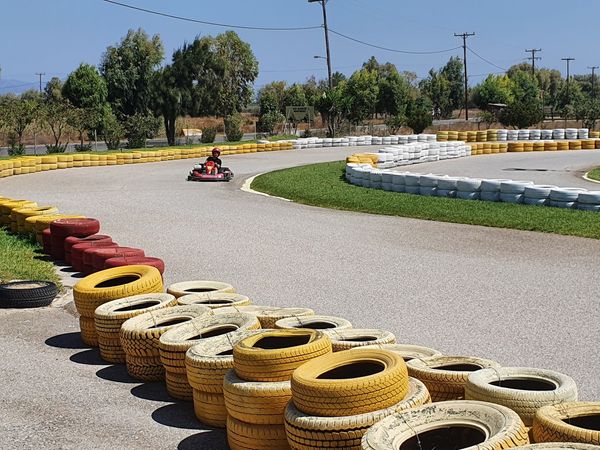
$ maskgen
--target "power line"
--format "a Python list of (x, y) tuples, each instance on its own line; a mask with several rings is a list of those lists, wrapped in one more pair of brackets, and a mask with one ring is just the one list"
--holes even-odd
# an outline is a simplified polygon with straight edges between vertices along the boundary
[(475, 36), (475, 32), (471, 33), (466, 32), (462, 33), (454, 33), (454, 37), (461, 37), (463, 41), (463, 53), (464, 57), (463, 61), (464, 65), (464, 101), (465, 115), (465, 119), (468, 123), (469, 118), (468, 103), (468, 84), (467, 61), (467, 38), (470, 37)]
[(466, 48), (470, 51), (468, 52), (470, 52), (483, 61), (505, 72), (507, 71), (507, 69), (499, 66), (496, 64), (488, 60), (477, 53), (469, 47)]
[(295, 31), (319, 29), (323, 27), (319, 26), (297, 27), (259, 27), (227, 24), (200, 20), (161, 12), (131, 5), (111, 0), (101, 0), (107, 3), (151, 14), (178, 20), (189, 22), (234, 29), (239, 29), (263, 31)]
[(341, 37), (361, 44), (367, 46), (387, 51), (404, 54), (422, 55), (437, 54), (445, 53), (449, 52), (454, 51), (461, 48), (460, 46), (448, 49), (435, 51), (412, 51), (393, 49), (373, 44), (368, 43), (352, 37), (346, 35), (336, 31), (329, 28), (329, 32)]
[(36, 82), (29, 82), (31, 83), (26, 83), (17, 85), (5, 86), (0, 86), (0, 90), (17, 88), (34, 85), (38, 83)]

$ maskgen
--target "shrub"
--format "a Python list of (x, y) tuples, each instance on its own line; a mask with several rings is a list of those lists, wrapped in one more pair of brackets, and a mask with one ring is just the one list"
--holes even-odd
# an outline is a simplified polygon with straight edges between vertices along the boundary
[(92, 149), (92, 145), (90, 144), (85, 144), (83, 145), (75, 145), (74, 147), (76, 152), (84, 152), (91, 151)]
[(138, 148), (144, 148), (146, 145), (146, 140), (152, 138), (158, 133), (160, 126), (160, 120), (152, 115), (136, 114), (127, 119), (126, 126), (126, 136), (128, 140), (127, 145), (129, 149)]
[(258, 131), (268, 133), (273, 135), (277, 128), (285, 122), (285, 116), (278, 111), (270, 111), (261, 115), (257, 123), (257, 127)]
[(201, 143), (210, 143), (214, 142), (215, 138), (216, 138), (217, 128), (215, 127), (207, 127), (202, 130), (202, 135), (200, 139)]
[(117, 119), (114, 113), (110, 109), (105, 111), (100, 124), (100, 135), (105, 142), (108, 150), (118, 150), (120, 147), (120, 139), (125, 133), (124, 127), (121, 124)]
[(17, 134), (13, 132), (8, 132), (7, 138), (9, 146), (8, 151), (9, 156), (22, 156), (25, 152), (25, 146), (19, 142), (19, 138)]
[(407, 109), (407, 125), (412, 129), (415, 134), (421, 134), (427, 127), (431, 126), (433, 119), (431, 105), (427, 100), (422, 97), (411, 103)]
[(391, 116), (386, 119), (385, 122), (386, 125), (390, 134), (396, 134), (401, 128), (406, 121), (406, 117), (400, 114), (392, 116)]
[(242, 126), (243, 118), (240, 113), (236, 113), (225, 117), (224, 122), (224, 129), (226, 137), (228, 142), (233, 142), (242, 141), (243, 136)]
[(68, 144), (54, 144), (50, 145), (46, 145), (47, 153), (50, 154), (65, 153), (66, 150), (68, 146)]

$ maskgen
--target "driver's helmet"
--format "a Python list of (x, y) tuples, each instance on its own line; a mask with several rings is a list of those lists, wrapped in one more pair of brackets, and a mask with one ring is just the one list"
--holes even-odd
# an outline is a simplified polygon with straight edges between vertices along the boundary
[(213, 148), (212, 151), (212, 156), (218, 156), (216, 157), (220, 156), (220, 154), (221, 152), (219, 148)]

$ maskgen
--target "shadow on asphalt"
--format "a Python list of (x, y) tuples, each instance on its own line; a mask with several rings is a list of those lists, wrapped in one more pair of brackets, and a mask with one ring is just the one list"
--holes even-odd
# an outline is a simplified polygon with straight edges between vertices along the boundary
[(140, 399), (163, 402), (173, 402), (174, 400), (168, 393), (164, 382), (155, 382), (151, 383), (144, 383), (131, 389), (131, 394)]
[(66, 266), (62, 268), (61, 267), (60, 272), (69, 273), (77, 273), (78, 271), (72, 267), (70, 266)]
[(96, 372), (96, 376), (105, 380), (123, 383), (140, 383), (140, 381), (135, 379), (128, 374), (126, 368), (124, 364), (118, 365), (112, 365), (101, 369)]
[(66, 333), (54, 336), (46, 339), (45, 344), (52, 347), (70, 349), (87, 349), (90, 347), (82, 341), (81, 336), (79, 332), (74, 332), (70, 333)]
[(156, 422), (166, 426), (183, 429), (196, 430), (210, 430), (212, 428), (200, 423), (195, 416), (192, 402), (179, 402), (163, 406), (157, 409), (152, 413), (152, 417)]
[(226, 443), (226, 434), (225, 430), (217, 429), (212, 429), (214, 430), (207, 431), (189, 436), (180, 442), (177, 448), (179, 450), (226, 450), (229, 448)]
[(90, 349), (71, 355), (69, 359), (73, 362), (80, 364), (91, 365), (104, 365), (108, 364), (100, 357), (99, 349)]

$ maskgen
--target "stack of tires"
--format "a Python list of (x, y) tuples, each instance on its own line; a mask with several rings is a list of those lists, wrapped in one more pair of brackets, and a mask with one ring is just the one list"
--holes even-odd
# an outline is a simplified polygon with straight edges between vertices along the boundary
[(457, 190), (456, 194), (457, 198), (465, 200), (478, 200), (480, 197), (480, 192), (481, 184), (482, 180), (478, 179), (463, 178), (457, 180)]
[(223, 388), (225, 404), (228, 415), (227, 422), (227, 432), (229, 444), (232, 450), (242, 449), (265, 450), (288, 448), (284, 424), (284, 411), (291, 398), (290, 380), (295, 370), (310, 360), (332, 352), (331, 342), (325, 334), (319, 331), (306, 329), (280, 329), (264, 331), (242, 339), (233, 348), (233, 369), (228, 371), (224, 377)]
[(523, 203), (524, 192), (527, 187), (532, 185), (532, 182), (509, 181), (503, 181), (500, 185), (500, 200), (503, 202), (519, 204), (517, 203)]
[(550, 185), (530, 185), (525, 187), (523, 198), (523, 203), (528, 205), (532, 205), (543, 206), (548, 204), (549, 195), (552, 189), (556, 188), (556, 186)]
[(98, 220), (90, 218), (85, 218), (81, 219), (60, 219), (53, 221), (50, 225), (50, 231), (52, 247), (51, 252), (53, 259), (57, 260), (64, 261), (65, 257), (65, 239), (71, 236), (81, 238), (90, 236), (99, 232), (100, 228), (100, 224)]
[(419, 380), (409, 379), (404, 360), (398, 354), (384, 350), (366, 350), (362, 349), (335, 353), (317, 358), (299, 367), (293, 374), (291, 382), (292, 401), (285, 408), (285, 427), (289, 444), (292, 449), (305, 450), (328, 448), (360, 449), (362, 437), (372, 425), (392, 414), (429, 403), (430, 399), (427, 389)]
[[(212, 315), (212, 309), (211, 313), (170, 329), (160, 336), (159, 347), (160, 360), (165, 369), (165, 377), (167, 390), (172, 397), (182, 400), (193, 401), (192, 387), (188, 381), (186, 369), (186, 353), (193, 345), (218, 336), (226, 336), (239, 331), (259, 329), (260, 324), (257, 318), (249, 314), (241, 313), (231, 313)], [(224, 404), (211, 404), (212, 409), (221, 406), (220, 410), (224, 414)], [(215, 397), (215, 401), (220, 400)]]
[(232, 306), (215, 309), (213, 313), (218, 314), (240, 312), (250, 314), (256, 317), (260, 322), (262, 328), (275, 328), (275, 323), (280, 320), (286, 318), (290, 318), (310, 316), (314, 316), (314, 310), (307, 308), (295, 308), (275, 307), (255, 305), (250, 305), (246, 306)]
[(549, 205), (555, 207), (565, 208), (572, 209), (577, 208), (577, 202), (580, 194), (585, 193), (585, 189), (575, 188), (554, 188), (550, 190), (549, 197)]
[(212, 293), (189, 294), (179, 297), (177, 301), (179, 305), (202, 305), (212, 309), (216, 309), (230, 306), (234, 307), (247, 306), (251, 304), (251, 300), (247, 296), (235, 293), (218, 292)]
[(357, 348), (369, 345), (376, 345), (395, 344), (396, 340), (395, 335), (387, 330), (377, 329), (337, 328), (339, 329), (328, 329), (323, 331), (330, 337), (332, 344), (332, 348), (334, 352), (338, 352)]

